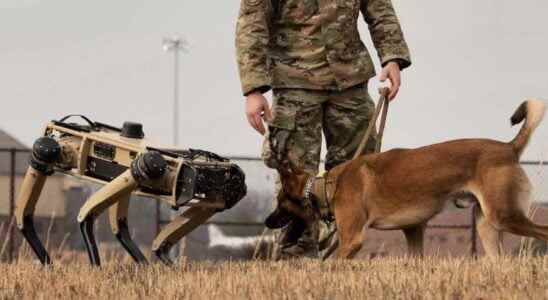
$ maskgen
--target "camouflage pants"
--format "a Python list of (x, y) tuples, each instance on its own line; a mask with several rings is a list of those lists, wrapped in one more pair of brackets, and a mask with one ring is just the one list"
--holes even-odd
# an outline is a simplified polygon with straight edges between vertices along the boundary
[[(273, 110), (273, 118), (269, 124), (269, 131), (264, 142), (262, 155), (266, 165), (272, 168), (278, 168), (282, 163), (288, 163), (294, 168), (299, 168), (315, 175), (319, 169), (322, 140), (322, 132), (325, 137), (327, 152), (324, 169), (328, 170), (345, 161), (352, 158), (371, 120), (374, 110), (374, 104), (367, 91), (367, 85), (364, 84), (341, 91), (322, 91), (298, 89), (280, 89), (274, 90)], [(295, 220), (283, 229), (279, 238), (280, 258), (300, 256), (317, 257), (317, 244), (319, 232), (319, 225), (308, 228), (302, 220)], [(364, 152), (373, 152), (375, 147), (375, 138), (373, 134), (365, 148)], [(276, 187), (277, 198), (281, 187), (278, 180)]]

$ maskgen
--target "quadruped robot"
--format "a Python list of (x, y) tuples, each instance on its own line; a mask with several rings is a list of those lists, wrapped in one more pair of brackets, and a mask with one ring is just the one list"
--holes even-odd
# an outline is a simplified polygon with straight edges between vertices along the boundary
[[(154, 147), (144, 136), (142, 125), (137, 123), (125, 122), (122, 129), (94, 121), (80, 115), (70, 115), (58, 121), (52, 121), (47, 125), (43, 135), (34, 143), (28, 169), (23, 180), (16, 204), (16, 216), (17, 226), (42, 264), (47, 265), (53, 263), (47, 251), (38, 237), (34, 227), (33, 216), (36, 205), (47, 177), (58, 172), (105, 185), (86, 201), (80, 210), (77, 218), (91, 264), (100, 266), (100, 258), (93, 230), (95, 218), (107, 210), (112, 231), (124, 248), (137, 263), (147, 263), (146, 259), (129, 234), (127, 217), (131, 194), (136, 194), (166, 202), (175, 209), (187, 207), (182, 213), (162, 228), (152, 244), (152, 254), (167, 265), (173, 264), (169, 257), (169, 250), (182, 238), (218, 212), (231, 208), (245, 196), (247, 190), (244, 173), (237, 165), (222, 157), (208, 151), (196, 150), (171, 151)], [(70, 117), (80, 117), (86, 122), (80, 123), (67, 122)]]

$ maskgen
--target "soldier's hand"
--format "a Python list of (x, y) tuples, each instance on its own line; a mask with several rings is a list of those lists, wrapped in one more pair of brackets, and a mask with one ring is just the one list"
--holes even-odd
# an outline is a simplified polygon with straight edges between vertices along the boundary
[(398, 94), (401, 83), (400, 68), (397, 62), (392, 61), (385, 65), (380, 74), (379, 79), (381, 82), (385, 82), (389, 78), (391, 85), (390, 87), (389, 100), (393, 100), (396, 96)]
[(257, 92), (248, 95), (246, 102), (246, 114), (249, 124), (258, 132), (262, 135), (264, 135), (266, 131), (262, 118), (264, 116), (265, 120), (271, 120), (272, 116), (268, 101), (266, 99), (261, 93)]

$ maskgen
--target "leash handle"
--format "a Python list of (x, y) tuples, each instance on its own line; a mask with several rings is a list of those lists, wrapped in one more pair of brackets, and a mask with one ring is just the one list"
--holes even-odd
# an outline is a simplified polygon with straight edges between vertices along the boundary
[(376, 124), (376, 123), (382, 108), (382, 115), (381, 120), (375, 152), (380, 152), (382, 138), (385, 126), (388, 109), (388, 100), (389, 88), (385, 87), (383, 88), (379, 88), (380, 99), (379, 100), (375, 112), (363, 137), (353, 157), (355, 159), (360, 156)]
[(384, 131), (386, 123), (387, 115), (388, 110), (390, 101), (388, 99), (389, 91), (390, 93), (389, 88), (384, 87), (386, 88), (379, 89), (379, 91), (382, 95), (383, 98), (384, 96), (384, 102), (383, 109), (381, 117), (379, 131), (377, 137), (377, 142), (376, 146), (375, 153), (379, 153), (381, 151), (382, 141)]

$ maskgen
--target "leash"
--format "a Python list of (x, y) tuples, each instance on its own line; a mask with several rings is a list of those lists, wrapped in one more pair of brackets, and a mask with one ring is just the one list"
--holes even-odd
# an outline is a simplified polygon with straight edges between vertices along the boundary
[(382, 143), (383, 132), (384, 132), (389, 104), (388, 97), (389, 92), (389, 88), (385, 87), (383, 88), (379, 88), (380, 97), (374, 114), (364, 135), (353, 157), (354, 160), (361, 155), (364, 149), (366, 144), (370, 137), (374, 129), (381, 110), (382, 112), (376, 146), (375, 149), (375, 153), (380, 152)]

